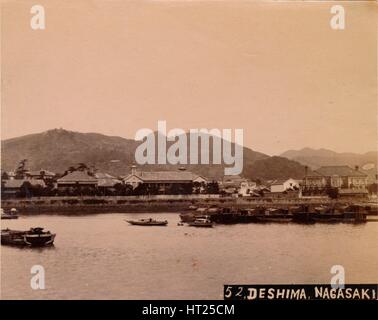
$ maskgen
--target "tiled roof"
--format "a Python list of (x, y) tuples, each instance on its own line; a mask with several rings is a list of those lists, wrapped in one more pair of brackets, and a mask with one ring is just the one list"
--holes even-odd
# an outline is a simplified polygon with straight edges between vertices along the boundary
[(100, 187), (112, 187), (118, 183), (122, 183), (122, 182), (111, 175), (106, 173), (96, 173), (95, 176), (97, 179), (99, 188)]
[(292, 180), (296, 182), (297, 183), (299, 183), (299, 181), (295, 179), (289, 178), (285, 179), (279, 179), (275, 180), (270, 183), (270, 186), (275, 185), (282, 185), (289, 180)]
[[(140, 171), (142, 172), (137, 172), (136, 176), (145, 182), (150, 182), (163, 181), (161, 182), (177, 181), (190, 182), (197, 178), (200, 175), (187, 171), (154, 171), (156, 172)], [(132, 176), (130, 175), (124, 179), (128, 180), (127, 179)]]
[(324, 176), (319, 173), (315, 171), (311, 171), (310, 173), (306, 174), (306, 177), (322, 177)]
[(98, 186), (101, 187), (114, 187), (116, 184), (121, 183), (123, 182), (117, 179), (107, 178), (109, 179), (98, 179)]
[(28, 182), (32, 185), (40, 185), (43, 187), (45, 187), (45, 183), (43, 180), (39, 179), (13, 179), (9, 180), (5, 180), (4, 188), (20, 188), (23, 184), (24, 182)]
[(58, 183), (74, 183), (78, 182), (85, 183), (93, 183), (93, 184), (97, 183), (97, 179), (96, 178), (89, 175), (88, 174), (87, 172), (81, 171), (75, 171), (73, 172), (68, 174), (57, 180)]
[(242, 182), (244, 182), (248, 181), (247, 179), (243, 178), (238, 175), (228, 175), (224, 176), (221, 182), (224, 188), (229, 188), (227, 187), (234, 188), (238, 188)]
[(274, 180), (270, 185), (282, 185), (289, 179), (276, 179), (278, 180)]
[(13, 179), (11, 180), (5, 180), (4, 188), (20, 188), (22, 185), (26, 180), (22, 179)]
[(97, 172), (96, 171), (95, 176), (98, 179), (106, 179), (108, 178), (115, 179), (115, 177), (107, 173)]
[(323, 176), (331, 176), (335, 175), (342, 176), (365, 177), (367, 177), (368, 176), (364, 173), (358, 170), (352, 169), (351, 167), (347, 166), (324, 166), (314, 171)]

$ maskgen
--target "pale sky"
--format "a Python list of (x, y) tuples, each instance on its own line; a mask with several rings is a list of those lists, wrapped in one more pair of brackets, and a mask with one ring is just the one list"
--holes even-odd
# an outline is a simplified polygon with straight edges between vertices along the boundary
[[(245, 146), (271, 155), (302, 147), (326, 148), (341, 152), (364, 152), (377, 149), (377, 2), (341, 3), (347, 12), (345, 30), (332, 30), (330, 26), (330, 9), (334, 2), (317, 2), (208, 1), (82, 1), (2, 1), (1, 33), (2, 47), (2, 139), (58, 128), (83, 132), (94, 132), (132, 138), (140, 127), (156, 130), (157, 120), (166, 120), (169, 128), (243, 128)], [(30, 26), (30, 7), (37, 3), (45, 6), (46, 30), (32, 30)]]

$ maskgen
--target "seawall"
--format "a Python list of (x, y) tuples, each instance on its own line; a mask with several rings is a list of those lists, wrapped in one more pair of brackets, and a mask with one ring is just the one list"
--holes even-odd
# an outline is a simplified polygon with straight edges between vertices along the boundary
[(362, 203), (368, 205), (367, 200), (346, 199), (340, 200), (333, 200), (326, 198), (295, 198), (285, 199), (247, 198), (221, 197), (218, 195), (159, 195), (155, 196), (142, 196), (114, 197), (110, 196), (98, 197), (89, 196), (81, 197), (39, 197), (24, 199), (4, 199), (1, 201), (2, 207), (5, 211), (15, 208), (22, 214), (79, 214), (102, 213), (118, 213), (141, 212), (179, 212), (187, 210), (190, 205), (194, 205), (200, 207), (207, 207), (213, 205), (240, 208), (252, 208), (257, 206), (280, 207), (287, 207), (304, 204), (312, 206), (323, 204), (327, 205), (353, 203)]

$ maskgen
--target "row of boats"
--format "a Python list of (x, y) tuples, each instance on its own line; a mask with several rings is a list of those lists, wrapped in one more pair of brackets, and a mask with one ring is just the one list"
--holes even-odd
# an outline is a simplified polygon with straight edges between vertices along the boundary
[[(190, 226), (199, 227), (211, 227), (215, 224), (259, 223), (287, 223), (291, 222), (308, 224), (315, 223), (336, 223), (340, 222), (347, 223), (363, 223), (368, 221), (367, 216), (372, 213), (370, 208), (358, 205), (330, 206), (321, 205), (312, 207), (304, 205), (285, 208), (269, 208), (261, 206), (249, 209), (240, 209), (214, 206), (199, 208), (193, 206), (189, 207), (188, 211), (180, 214), (181, 224), (186, 223)], [(127, 220), (128, 224), (142, 226), (167, 226), (168, 220), (161, 221), (150, 218), (149, 219), (131, 220)], [(372, 220), (378, 221), (378, 219), (369, 219)]]
[[(359, 205), (331, 206), (326, 206), (322, 205), (312, 207), (305, 205), (283, 208), (275, 208), (259, 207), (248, 209), (238, 209), (226, 207), (217, 207), (217, 206), (202, 208), (191, 207), (188, 212), (181, 213), (180, 216), (182, 222), (190, 223), (201, 218), (207, 219), (213, 223), (222, 224), (251, 223), (267, 223), (271, 222), (282, 223), (289, 223), (289, 222), (310, 224), (313, 223), (335, 223), (339, 222), (350, 223), (363, 223), (368, 221), (368, 216), (373, 214), (371, 208)], [(371, 221), (376, 220), (372, 217)]]
[[(1, 230), (1, 245), (7, 245), (23, 247), (27, 246), (30, 247), (44, 247), (53, 245), (56, 235), (56, 234), (49, 231), (44, 231), (44, 228), (39, 227), (35, 227), (28, 230), (12, 230), (8, 228)], [(168, 226), (168, 220), (157, 220), (150, 218), (149, 219), (131, 220), (127, 220), (125, 221), (132, 225), (143, 226)], [(203, 227), (212, 227), (214, 223), (207, 219), (199, 218), (189, 223), (190, 226)]]
[[(287, 223), (291, 222), (308, 224), (313, 223), (336, 223), (340, 222), (349, 223), (363, 223), (369, 221), (378, 221), (378, 218), (368, 220), (367, 217), (371, 215), (377, 217), (377, 212), (372, 211), (370, 207), (358, 205), (336, 206), (322, 206), (311, 207), (304, 205), (286, 208), (273, 208), (259, 207), (248, 209), (237, 209), (226, 207), (221, 207), (215, 206), (203, 208), (189, 207), (188, 211), (180, 214), (181, 222), (179, 225), (188, 224), (188, 226), (210, 228), (217, 224), (256, 223), (266, 223), (270, 222), (283, 223)], [(8, 245), (41, 247), (53, 245), (56, 234), (46, 231), (41, 226), (27, 230), (15, 230), (5, 229), (1, 230), (1, 244)], [(148, 218), (149, 219), (130, 220), (126, 220), (129, 224), (139, 226), (168, 226), (168, 220), (159, 220)], [(1, 213), (1, 219), (18, 219), (17, 213), (14, 209), (7, 213)]]
[[(132, 225), (143, 226), (165, 226), (169, 225), (167, 220), (161, 221), (150, 218), (148, 219), (131, 220), (127, 220), (125, 221)], [(205, 228), (213, 227), (213, 222), (207, 217), (198, 217), (189, 222), (188, 223), (189, 226), (198, 227), (207, 227)], [(183, 225), (180, 222), (179, 225)]]

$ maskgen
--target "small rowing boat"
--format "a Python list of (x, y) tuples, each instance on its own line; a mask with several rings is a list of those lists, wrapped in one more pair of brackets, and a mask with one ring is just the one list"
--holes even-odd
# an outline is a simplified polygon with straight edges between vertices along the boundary
[(193, 222), (189, 222), (188, 224), (189, 226), (198, 227), (213, 227), (213, 223), (208, 219), (206, 218), (197, 218), (199, 219), (195, 219)]
[(161, 221), (149, 218), (149, 219), (131, 220), (127, 220), (125, 221), (132, 225), (145, 226), (165, 226), (169, 223), (168, 222), (167, 220)]

